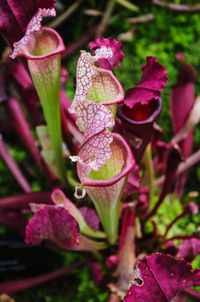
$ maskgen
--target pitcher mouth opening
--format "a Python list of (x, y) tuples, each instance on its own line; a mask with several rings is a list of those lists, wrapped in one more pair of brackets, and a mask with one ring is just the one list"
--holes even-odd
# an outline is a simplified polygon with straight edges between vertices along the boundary
[(114, 150), (118, 147), (116, 146), (115, 148), (116, 143), (117, 142), (113, 141), (110, 146), (111, 150), (111, 156), (100, 169), (101, 170), (95, 171), (96, 170), (91, 170), (88, 177), (94, 180), (104, 180), (115, 177), (119, 174), (121, 173), (124, 163), (124, 157), (122, 148), (118, 148), (118, 150)]
[[(90, 170), (88, 177), (84, 177), (81, 181), (83, 186), (90, 186), (97, 187), (110, 186), (116, 183), (122, 178), (128, 174), (133, 167), (135, 163), (132, 153), (129, 147), (123, 138), (119, 134), (113, 133), (114, 139), (110, 146), (111, 147), (112, 155), (101, 168), (99, 171)], [(80, 179), (82, 175), (82, 168), (80, 163), (78, 163), (77, 168), (78, 168), (78, 172)]]
[[(92, 85), (87, 94), (86, 97), (89, 100), (98, 103), (100, 103), (106, 106), (122, 103), (124, 96), (123, 90), (120, 84), (111, 71), (102, 69), (103, 68), (96, 67), (98, 71), (98, 73), (92, 77)], [(108, 82), (110, 86), (108, 88)], [(107, 93), (104, 92), (107, 91)]]
[(43, 27), (38, 31), (36, 31), (31, 34), (31, 38), (25, 46), (24, 45), (19, 53), (19, 54), (27, 58), (27, 59), (34, 60), (43, 59), (54, 55), (59, 54), (65, 51), (65, 46), (62, 39), (55, 30), (52, 29), (47, 27)]
[(159, 115), (161, 111), (162, 107), (162, 103), (160, 98), (158, 99), (153, 99), (147, 104), (136, 103), (133, 107), (134, 108), (130, 108), (127, 106), (121, 106), (119, 109), (119, 117), (121, 118), (128, 123), (141, 124), (154, 122), (154, 121)]

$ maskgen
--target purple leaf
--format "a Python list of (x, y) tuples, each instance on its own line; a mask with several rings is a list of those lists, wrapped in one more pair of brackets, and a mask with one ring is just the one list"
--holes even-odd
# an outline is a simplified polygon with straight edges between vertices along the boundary
[(10, 154), (8, 149), (1, 136), (0, 134), (0, 158), (2, 158), (8, 168), (15, 178), (15, 179), (18, 183), (24, 192), (29, 193), (27, 192), (31, 192), (31, 188), (28, 182), (24, 176), (17, 163), (14, 159)]
[(39, 166), (41, 166), (41, 157), (38, 149), (35, 143), (34, 139), (32, 135), (31, 128), (25, 116), (20, 104), (19, 103), (16, 98), (12, 97), (14, 98), (9, 98), (5, 103), (6, 107), (8, 111), (13, 124), (14, 124), (14, 128), (19, 137), (32, 157)]
[(115, 284), (111, 284), (110, 286), (118, 295), (119, 296), (124, 297), (130, 285), (130, 280), (133, 274), (133, 269), (135, 265), (136, 260), (135, 251), (135, 215), (131, 208), (126, 208), (123, 213), (121, 233), (120, 236), (119, 248), (118, 253), (118, 259), (119, 259), (116, 270), (114, 274), (117, 278), (117, 282)]
[(33, 87), (32, 80), (28, 72), (23, 64), (19, 62), (16, 62), (11, 65), (10, 72), (20, 92), (20, 96), (21, 94), (24, 100), (32, 120), (34, 121), (34, 126), (41, 125), (43, 122), (39, 109), (39, 99), (36, 92)]
[[(195, 82), (196, 74), (193, 68), (185, 59), (183, 54), (179, 53), (177, 56), (177, 60), (181, 62), (182, 66), (182, 69), (179, 75), (178, 81), (173, 88), (171, 96), (171, 100), (172, 122), (173, 130), (175, 134), (179, 132), (184, 126), (194, 105), (195, 101)], [(186, 158), (190, 155), (192, 151), (193, 139), (193, 134), (191, 130), (187, 136), (180, 144), (183, 156)], [(182, 195), (187, 178), (187, 173), (183, 173), (179, 178), (176, 185), (176, 192), (180, 198), (181, 194)]]
[(1, 6), (0, 15), (0, 32), (11, 47), (13, 43), (20, 40), (24, 35), (27, 29), (28, 25), (31, 20), (37, 13), (39, 9), (43, 9), (49, 11), (53, 8), (55, 4), (55, 0), (36, 0), (32, 1), (28, 0), (0, 0), (0, 8)]
[(88, 224), (89, 225), (94, 229), (97, 230), (99, 230), (99, 226), (100, 222), (98, 217), (94, 209), (93, 209), (86, 207), (82, 207), (79, 209), (85, 220)]
[[(179, 77), (177, 82), (173, 88), (171, 98), (172, 121), (172, 122), (174, 133), (177, 133), (184, 125), (194, 104), (195, 98), (194, 90), (194, 86), (196, 75), (196, 74), (192, 66), (185, 60), (184, 55), (179, 53), (178, 55), (177, 53), (177, 60), (181, 62), (182, 66), (182, 68), (179, 74)], [(181, 111), (180, 109), (181, 106)]]
[[(115, 67), (119, 67), (120, 64), (124, 57), (124, 54), (121, 49), (122, 45), (120, 42), (114, 39), (110, 38), (99, 38), (89, 43), (88, 48), (91, 50), (95, 50), (103, 46), (108, 47), (109, 47), (112, 49), (113, 55), (112, 57), (107, 59), (111, 66)], [(100, 60), (100, 66), (103, 68), (105, 68), (105, 66), (101, 64), (102, 63)]]
[[(29, 124), (19, 103), (15, 97), (6, 97), (7, 88), (5, 80), (6, 78), (6, 74), (1, 72), (0, 77), (1, 83), (0, 90), (0, 94), (1, 92), (0, 98), (5, 106), (11, 119), (14, 126), (14, 128), (17, 133), (25, 146), (34, 159), (37, 163), (37, 164), (41, 165), (41, 159), (39, 151), (36, 146), (31, 132), (31, 128)], [(31, 81), (27, 79), (26, 74), (22, 72), (23, 73), (20, 73), (22, 80), (22, 81), (27, 83), (23, 85), (30, 85)]]
[(167, 82), (167, 74), (165, 68), (159, 63), (155, 57), (147, 57), (147, 61), (146, 65), (143, 66), (142, 69), (143, 74), (141, 79), (136, 85), (136, 86), (131, 89), (127, 92), (125, 97), (124, 104), (130, 108), (133, 108), (136, 103), (144, 104), (148, 104), (152, 99), (156, 100), (160, 98), (160, 94), (163, 90)]
[(26, 227), (26, 244), (37, 244), (44, 240), (50, 240), (59, 247), (65, 250), (87, 250), (87, 251), (104, 249), (106, 246), (104, 242), (98, 242), (88, 238), (80, 234), (79, 230), (79, 226), (77, 222), (62, 205), (58, 206), (41, 204), (31, 204), (31, 209), (35, 214), (29, 221)]
[(182, 291), (188, 287), (194, 286), (200, 284), (200, 270), (192, 270), (191, 265), (184, 260), (176, 260), (172, 257), (168, 255), (164, 255), (155, 253), (138, 262), (138, 276), (133, 280), (133, 284), (131, 287), (124, 300), (124, 302), (154, 302), (156, 299), (156, 302), (169, 302)]
[(2, 198), (0, 200), (0, 209), (18, 210), (23, 209), (27, 209), (30, 202), (31, 203), (35, 202), (42, 203), (40, 202), (46, 203), (50, 203), (51, 201), (51, 196), (50, 192), (30, 192), (32, 193), (23, 194), (15, 196), (11, 196)]
[(2, 292), (10, 294), (26, 290), (26, 289), (31, 288), (54, 279), (70, 272), (78, 266), (78, 264), (75, 264), (68, 267), (58, 269), (52, 272), (49, 272), (45, 274), (38, 276), (30, 278), (23, 279), (19, 280), (11, 281), (0, 282), (0, 292)]
[(180, 245), (178, 249), (178, 257), (183, 258), (190, 262), (194, 259), (196, 255), (200, 254), (200, 239), (198, 238), (193, 238), (185, 240), (180, 244)]
[(50, 240), (59, 246), (69, 248), (74, 245), (78, 245), (79, 241), (79, 228), (77, 223), (75, 219), (71, 216), (67, 210), (61, 207), (55, 206), (45, 206), (39, 209), (35, 214), (29, 221), (26, 227), (26, 244), (37, 244), (44, 240)]
[[(83, 208), (84, 216), (81, 210), (76, 207), (75, 204), (70, 201), (61, 190), (57, 189), (53, 191), (52, 195), (52, 199), (55, 204), (64, 208), (69, 211), (69, 213), (78, 223), (80, 228), (80, 232), (85, 235), (90, 237), (99, 238), (105, 238), (105, 234), (97, 231), (99, 226), (99, 220), (94, 210), (92, 209), (87, 208), (87, 207)], [(93, 227), (89, 224), (87, 220), (96, 227), (96, 230), (92, 228)], [(35, 212), (33, 208), (33, 207), (31, 207), (33, 212)], [(34, 204), (35, 209), (35, 205), (37, 210), (37, 205)]]

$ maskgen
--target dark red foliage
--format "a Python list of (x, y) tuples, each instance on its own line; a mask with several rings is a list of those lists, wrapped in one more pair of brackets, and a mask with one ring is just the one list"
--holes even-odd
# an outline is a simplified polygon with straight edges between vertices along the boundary
[[(195, 82), (196, 74), (193, 68), (185, 59), (184, 54), (180, 53), (177, 56), (177, 60), (180, 61), (182, 66), (177, 83), (174, 85), (171, 96), (171, 100), (172, 122), (173, 130), (176, 135), (179, 131), (183, 128), (192, 109), (194, 105), (195, 101)], [(184, 159), (191, 155), (192, 150), (193, 140), (193, 131), (190, 131), (186, 137), (180, 143), (180, 145)], [(179, 178), (176, 185), (176, 193), (180, 198), (183, 193), (184, 188), (187, 178), (187, 174), (183, 173)]]
[(162, 108), (162, 104), (161, 100), (160, 95), (165, 86), (167, 82), (167, 74), (165, 68), (159, 63), (155, 57), (147, 57), (147, 63), (143, 66), (142, 70), (143, 74), (139, 82), (134, 87), (127, 91), (124, 100), (124, 104), (119, 110), (119, 116), (122, 120), (124, 128), (128, 131), (127, 135), (124, 134), (127, 138), (128, 141), (131, 146), (136, 159), (137, 163), (139, 163), (142, 156), (146, 147), (150, 140), (153, 132), (153, 124), (158, 117), (160, 113)]
[(32, 1), (22, 0), (0, 0), (0, 32), (11, 47), (14, 42), (15, 42), (20, 40), (24, 35), (26, 31), (27, 26), (31, 19), (37, 12), (39, 8), (47, 8), (45, 9), (52, 8), (55, 4), (56, 0), (36, 0)]
[(135, 87), (131, 88), (126, 94), (124, 104), (130, 108), (133, 108), (136, 103), (147, 104), (153, 99), (159, 99), (160, 95), (160, 94), (163, 90), (167, 82), (167, 74), (165, 68), (159, 63), (155, 57), (149, 56), (151, 57), (147, 57), (147, 61), (146, 65), (143, 66), (142, 69), (143, 74), (141, 80), (137, 83)]
[(78, 244), (79, 238), (79, 228), (77, 223), (75, 219), (71, 216), (67, 210), (61, 207), (53, 206), (45, 206), (38, 210), (35, 214), (29, 221), (26, 227), (26, 240), (25, 238), (27, 244), (37, 244), (44, 240), (50, 240), (59, 246), (66, 248)]
[[(131, 147), (137, 162), (139, 163), (146, 148), (152, 136), (153, 132), (153, 124), (159, 115), (161, 111), (162, 107), (162, 103), (160, 98), (156, 99), (150, 100), (148, 104), (143, 104), (139, 102), (135, 104), (132, 108), (130, 108), (124, 104), (119, 109), (119, 117), (121, 118), (123, 127), (121, 129), (124, 136), (128, 142)], [(125, 99), (126, 101), (126, 96)]]
[(200, 239), (198, 238), (192, 238), (190, 239), (184, 240), (180, 245), (178, 249), (178, 257), (184, 258), (188, 261), (190, 262), (194, 259), (196, 255), (200, 254)]
[(138, 262), (138, 271), (139, 275), (133, 280), (133, 284), (130, 289), (123, 302), (168, 302), (186, 288), (200, 284), (200, 270), (192, 270), (190, 265), (184, 260), (177, 260), (170, 256), (157, 253), (155, 253)]
[(96, 213), (95, 210), (87, 207), (82, 207), (78, 210), (80, 210), (86, 221), (93, 229), (97, 230), (99, 229), (99, 225), (100, 223), (99, 218)]
[(127, 118), (128, 118), (137, 122), (139, 122), (146, 121), (153, 113), (157, 108), (157, 101), (153, 99), (148, 104), (136, 103), (132, 109), (126, 106), (123, 107), (123, 112)]

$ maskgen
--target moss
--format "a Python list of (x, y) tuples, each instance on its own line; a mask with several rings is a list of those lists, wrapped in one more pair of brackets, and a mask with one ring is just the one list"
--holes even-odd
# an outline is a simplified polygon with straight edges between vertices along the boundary
[[(21, 302), (61, 302), (65, 301), (81, 302), (103, 302), (107, 301), (108, 296), (108, 292), (107, 288), (101, 288), (97, 287), (91, 279), (91, 275), (87, 266), (82, 266), (68, 275), (59, 278), (55, 280), (20, 293), (12, 296), (16, 299), (16, 302), (20, 301)], [(66, 265), (81, 259), (77, 254), (69, 253), (66, 256)]]

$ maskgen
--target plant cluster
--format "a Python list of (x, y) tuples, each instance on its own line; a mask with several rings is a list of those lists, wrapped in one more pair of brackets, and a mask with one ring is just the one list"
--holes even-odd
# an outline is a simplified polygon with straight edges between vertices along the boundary
[[(61, 66), (61, 55), (66, 51), (64, 43), (57, 31), (47, 26), (41, 26), (42, 18), (55, 15), (55, 0), (37, 1), (25, 1), (23, 8), (21, 1), (10, 2), (0, 1), (1, 7), (0, 32), (10, 47), (2, 59), (0, 99), (5, 111), (10, 114), (15, 130), (40, 170), (48, 178), (49, 186), (47, 192), (31, 192), (30, 185), (17, 164), (10, 154), (2, 135), (0, 141), (0, 155), (25, 194), (4, 198), (0, 202), (0, 222), (4, 225), (13, 228), (25, 237), (25, 242), (32, 245), (44, 243), (50, 249), (58, 248), (62, 251), (84, 252), (94, 260), (84, 262), (90, 267), (93, 278), (97, 284), (106, 283), (110, 291), (109, 301), (142, 302), (186, 301), (187, 295), (199, 299), (199, 293), (190, 287), (200, 286), (200, 270), (192, 268), (191, 264), (200, 251), (200, 241), (198, 228), (189, 232), (180, 226), (180, 222), (188, 216), (198, 214), (198, 206), (195, 200), (195, 192), (190, 193), (184, 206), (180, 201), (183, 196), (188, 176), (188, 169), (200, 160), (200, 150), (192, 153), (193, 131), (200, 119), (200, 99), (195, 97), (194, 86), (196, 75), (194, 69), (186, 60), (183, 53), (177, 53), (177, 59), (183, 67), (171, 94), (172, 123), (174, 135), (166, 144), (163, 139), (163, 130), (156, 122), (162, 110), (161, 94), (167, 83), (167, 71), (154, 56), (148, 56), (142, 70), (142, 75), (137, 84), (125, 92), (116, 75), (115, 69), (119, 68), (124, 56), (121, 42), (111, 38), (98, 38), (89, 43), (87, 51), (81, 50), (76, 69), (76, 91), (72, 102), (63, 89), (68, 77), (67, 70)], [(39, 277), (12, 282), (10, 281), (0, 283), (0, 292), (11, 294), (70, 272), (69, 266)], [(36, 130), (37, 139), (33, 137), (29, 121), (25, 116), (22, 104), (29, 113)], [(175, 205), (179, 210), (169, 212)], [(5, 130), (7, 125), (5, 118)]]

